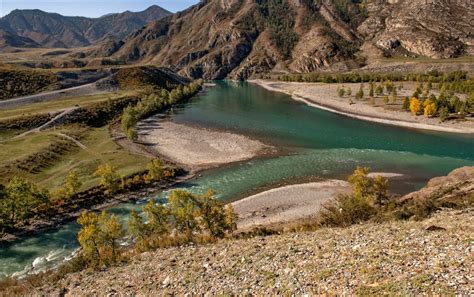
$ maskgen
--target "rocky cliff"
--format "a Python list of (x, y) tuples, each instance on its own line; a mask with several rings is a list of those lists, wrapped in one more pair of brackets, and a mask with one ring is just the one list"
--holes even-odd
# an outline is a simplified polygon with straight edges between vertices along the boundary
[(322, 70), (346, 70), (362, 66), (368, 49), (380, 56), (400, 56), (440, 58), (448, 58), (473, 54), (473, 7), (457, 1), (395, 0), (389, 1), (364, 1), (364, 5), (356, 1), (333, 0), (206, 0), (182, 12), (152, 23), (130, 35), (113, 55), (117, 59), (132, 63), (150, 63), (170, 67), (184, 75), (209, 79), (237, 78), (242, 79), (275, 71), (308, 72)]

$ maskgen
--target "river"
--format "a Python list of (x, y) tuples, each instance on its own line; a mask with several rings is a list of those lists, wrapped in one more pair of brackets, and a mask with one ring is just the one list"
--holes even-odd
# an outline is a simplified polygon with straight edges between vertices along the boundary
[[(424, 185), (429, 178), (446, 174), (460, 166), (474, 166), (474, 136), (449, 134), (429, 131), (413, 130), (361, 121), (326, 112), (294, 101), (287, 95), (268, 91), (258, 86), (246, 83), (226, 82), (217, 82), (216, 86), (197, 96), (185, 104), (173, 109), (170, 115), (176, 123), (189, 124), (241, 133), (282, 148), (286, 153), (278, 156), (260, 158), (206, 171), (199, 177), (180, 186), (199, 193), (211, 187), (217, 192), (220, 199), (232, 201), (273, 185), (305, 180), (310, 177), (333, 178), (344, 178), (358, 165), (370, 166), (375, 171), (400, 173), (404, 175), (391, 186), (392, 190), (403, 193), (415, 190)], [(27, 237), (0, 248), (0, 277), (40, 271), (54, 266), (70, 256), (77, 247), (76, 234), (78, 227), (76, 223), (69, 223), (57, 229)], [(124, 220), (131, 209), (140, 209), (138, 205), (122, 204), (109, 209)], [(159, 193), (158, 198), (164, 198), (167, 193)]]

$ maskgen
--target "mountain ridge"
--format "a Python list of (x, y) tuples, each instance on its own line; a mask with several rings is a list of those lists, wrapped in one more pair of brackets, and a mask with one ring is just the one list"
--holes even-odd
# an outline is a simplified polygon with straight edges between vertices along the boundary
[(153, 5), (143, 11), (139, 12), (127, 12), (108, 14), (98, 18), (90, 18), (78, 16), (65, 16), (55, 13), (46, 12), (38, 9), (20, 10), (16, 9), (9, 14), (0, 19), (0, 28), (13, 34), (25, 38), (29, 38), (43, 47), (61, 47), (66, 48), (87, 46), (99, 42), (104, 38), (111, 35), (120, 39), (125, 37), (132, 32), (153, 20), (162, 18), (171, 14), (170, 12), (156, 5)]
[(422, 0), (368, 1), (365, 5), (358, 1), (326, 0), (313, 1), (309, 0), (233, 0), (227, 1), (207, 0), (193, 6), (184, 11), (151, 23), (129, 35), (112, 57), (130, 63), (149, 63), (169, 67), (189, 77), (212, 79), (234, 78), (243, 79), (277, 70), (285, 72), (308, 72), (329, 70), (346, 71), (363, 66), (368, 56), (427, 57), (437, 59), (457, 57), (474, 54), (474, 40), (470, 34), (474, 29), (468, 20), (474, 18), (474, 9), (464, 7), (456, 2), (435, 2), (428, 4)]

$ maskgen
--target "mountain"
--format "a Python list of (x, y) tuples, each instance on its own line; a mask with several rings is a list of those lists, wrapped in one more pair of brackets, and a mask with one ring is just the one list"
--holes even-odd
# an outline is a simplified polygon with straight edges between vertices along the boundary
[(114, 58), (130, 63), (141, 62), (169, 67), (187, 76), (214, 79), (232, 78), (243, 79), (272, 71), (310, 72), (323, 69), (346, 70), (362, 66), (369, 56), (387, 56), (447, 58), (473, 54), (474, 45), (472, 20), (474, 16), (473, 7), (467, 7), (458, 1), (437, 1), (411, 0), (369, 1), (325, 0), (206, 0), (184, 11), (151, 23), (129, 35), (122, 46), (113, 54)]
[(1, 29), (0, 30), (0, 49), (3, 49), (9, 47), (15, 48), (13, 47), (28, 48), (34, 48), (39, 46), (37, 43), (32, 40), (28, 38), (19, 36), (12, 33), (8, 31)]
[(39, 10), (14, 10), (11, 13), (0, 19), (0, 28), (13, 34), (30, 39), (44, 47), (77, 47), (86, 46), (95, 43), (108, 36), (112, 36), (121, 39), (151, 21), (160, 19), (171, 14), (171, 13), (158, 6), (155, 5), (142, 12), (127, 12), (106, 15), (99, 18), (69, 17), (54, 13), (49, 13)]

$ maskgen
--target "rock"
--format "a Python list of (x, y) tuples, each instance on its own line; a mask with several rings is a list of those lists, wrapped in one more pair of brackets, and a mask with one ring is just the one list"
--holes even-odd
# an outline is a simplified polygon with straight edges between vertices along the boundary
[(443, 231), (447, 230), (445, 228), (434, 225), (432, 225), (428, 227), (424, 230), (431, 231)]

